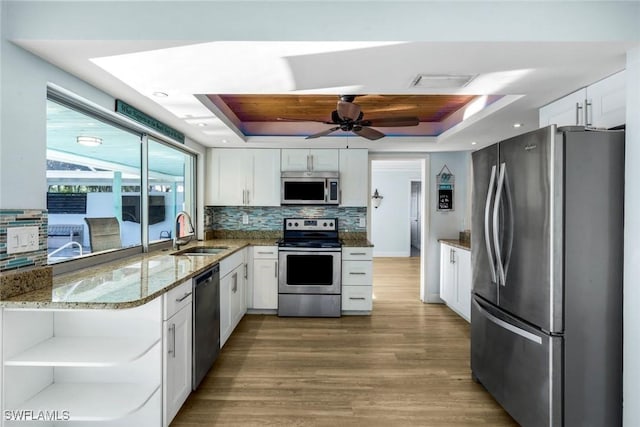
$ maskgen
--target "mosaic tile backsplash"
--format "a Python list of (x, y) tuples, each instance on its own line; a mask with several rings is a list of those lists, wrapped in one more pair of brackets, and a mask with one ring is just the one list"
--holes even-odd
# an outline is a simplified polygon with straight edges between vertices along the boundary
[[(366, 232), (366, 226), (362, 227), (359, 224), (360, 218), (366, 218), (367, 212), (367, 207), (303, 206), (299, 207), (293, 206), (281, 207), (206, 207), (205, 211), (207, 228), (214, 230), (272, 231), (281, 231), (283, 226), (283, 219), (291, 217), (324, 217), (331, 218), (338, 217), (339, 232)], [(243, 214), (249, 215), (249, 224), (242, 224)]]
[[(48, 219), (46, 210), (32, 210), (6, 209), (0, 211), (0, 272), (11, 271), (47, 265), (47, 227)], [(39, 226), (39, 249), (36, 251), (7, 255), (7, 227), (25, 227), (27, 226)]]

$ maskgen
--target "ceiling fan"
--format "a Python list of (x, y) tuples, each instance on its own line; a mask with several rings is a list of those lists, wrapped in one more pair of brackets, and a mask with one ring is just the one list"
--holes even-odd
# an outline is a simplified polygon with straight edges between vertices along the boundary
[[(320, 122), (337, 126), (325, 130), (308, 136), (304, 139), (312, 139), (328, 135), (338, 130), (346, 131), (350, 131), (369, 140), (376, 140), (384, 137), (385, 134), (370, 127), (394, 127), (417, 126), (420, 120), (416, 117), (390, 117), (365, 120), (364, 115), (359, 105), (352, 103), (357, 95), (341, 95), (337, 103), (337, 108), (331, 114), (331, 121), (324, 121)], [(282, 119), (277, 120), (292, 121), (311, 121), (309, 120)]]

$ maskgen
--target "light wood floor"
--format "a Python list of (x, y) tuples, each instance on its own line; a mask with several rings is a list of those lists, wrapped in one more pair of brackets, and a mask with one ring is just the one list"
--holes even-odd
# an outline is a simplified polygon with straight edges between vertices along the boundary
[(280, 318), (276, 316), (246, 315), (224, 347), (218, 360), (198, 390), (191, 395), (171, 425), (175, 427), (210, 426), (428, 426), (517, 426), (483, 388), (471, 380), (469, 362), (469, 325), (444, 305), (422, 304), (419, 300), (419, 258), (375, 258), (374, 263), (374, 311), (371, 317), (353, 316), (334, 319)]

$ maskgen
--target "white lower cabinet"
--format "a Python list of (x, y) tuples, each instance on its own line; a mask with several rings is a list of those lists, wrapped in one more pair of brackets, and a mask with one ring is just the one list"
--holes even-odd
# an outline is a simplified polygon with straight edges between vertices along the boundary
[(445, 243), (441, 243), (440, 274), (440, 297), (448, 306), (462, 316), (465, 320), (470, 321), (471, 303), (471, 260), (470, 251), (452, 246)]
[(342, 310), (343, 314), (369, 314), (372, 309), (373, 290), (372, 263), (372, 249), (368, 247), (345, 247), (342, 253)]
[[(158, 298), (139, 307), (116, 310), (99, 310), (4, 309), (2, 326), (3, 395), (3, 426), (23, 425), (29, 417), (44, 417), (57, 425), (142, 426), (156, 427), (162, 425), (162, 392), (161, 388), (162, 356), (162, 298)], [(17, 417), (23, 417), (23, 421), (16, 421)], [(51, 425), (40, 421), (39, 425)]]
[(253, 246), (252, 281), (253, 282), (252, 291), (251, 308), (255, 310), (277, 310), (278, 306), (278, 250), (277, 246)]
[(192, 299), (192, 282), (190, 280), (165, 294), (165, 316), (163, 338), (163, 425), (168, 426), (171, 422), (189, 395), (192, 389), (192, 328), (193, 324)]
[(246, 288), (246, 282), (248, 275), (246, 260), (246, 249), (244, 249), (222, 260), (220, 264), (220, 341), (221, 349), (246, 312), (247, 310), (246, 296), (245, 292)]

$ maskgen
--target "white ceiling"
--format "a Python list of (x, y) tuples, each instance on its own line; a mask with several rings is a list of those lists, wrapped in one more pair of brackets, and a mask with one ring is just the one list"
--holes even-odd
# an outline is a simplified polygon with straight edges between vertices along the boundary
[[(436, 138), (389, 137), (373, 142), (356, 137), (328, 137), (312, 140), (314, 145), (368, 147), (373, 151), (445, 151), (477, 148), (537, 127), (539, 107), (578, 89), (625, 68), (625, 51), (639, 42), (619, 41), (477, 41), (366, 42), (240, 41), (202, 40), (198, 41), (124, 40), (58, 40), (21, 38), (14, 40), (17, 44), (112, 95), (122, 99), (175, 128), (205, 146), (295, 146), (312, 143), (300, 137), (241, 137), (225, 117), (217, 117), (194, 96), (198, 94), (304, 93), (353, 94), (422, 94), (443, 92), (410, 87), (417, 74), (470, 74), (479, 76), (463, 90), (446, 92), (508, 96)], [(159, 98), (151, 95), (157, 91), (168, 93), (169, 97)], [(512, 128), (515, 121), (525, 125), (519, 129)], [(542, 21), (537, 30), (546, 31)]]

